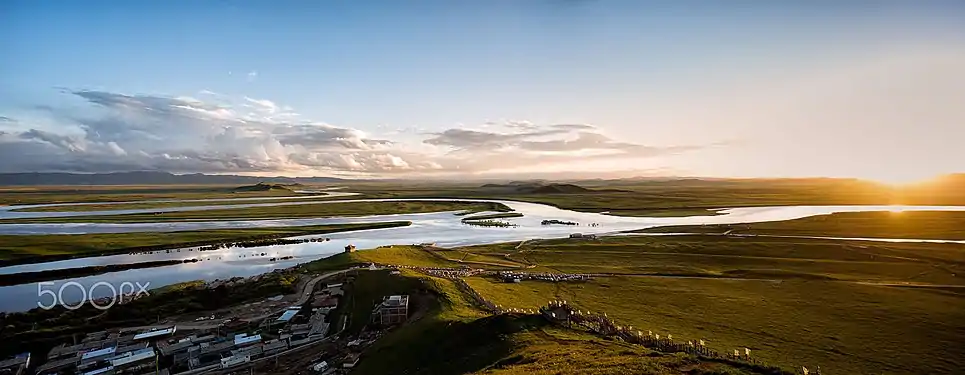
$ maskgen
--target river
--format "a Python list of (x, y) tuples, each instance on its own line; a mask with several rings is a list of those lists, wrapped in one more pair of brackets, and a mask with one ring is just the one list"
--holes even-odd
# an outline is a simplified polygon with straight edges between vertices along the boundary
[[(118, 272), (56, 281), (49, 285), (28, 284), (0, 287), (0, 311), (23, 311), (37, 306), (39, 289), (60, 291), (65, 282), (74, 282), (87, 288), (101, 281), (116, 286), (126, 282), (144, 284), (149, 282), (151, 288), (187, 281), (223, 279), (237, 276), (246, 277), (319, 259), (342, 251), (346, 245), (353, 244), (362, 249), (388, 245), (433, 242), (441, 246), (459, 246), (518, 241), (527, 239), (563, 237), (575, 232), (587, 234), (607, 234), (630, 230), (672, 225), (729, 224), (787, 220), (839, 212), (893, 211), (965, 211), (965, 206), (784, 206), (735, 208), (723, 209), (715, 216), (667, 217), (624, 217), (572, 211), (541, 204), (499, 200), (458, 199), (457, 201), (500, 202), (525, 216), (503, 219), (518, 226), (507, 228), (468, 226), (454, 212), (300, 219), (138, 223), (0, 224), (0, 234), (22, 235), (39, 234), (115, 233), (149, 231), (161, 231), (378, 222), (403, 220), (412, 221), (412, 226), (404, 227), (326, 234), (332, 241), (248, 248), (233, 248), (202, 252), (190, 249), (92, 257), (1, 267), (0, 274), (161, 260), (199, 258), (201, 262)], [(30, 212), (16, 211), (23, 208), (55, 205), (9, 206), (0, 208), (0, 218), (29, 217), (51, 217), (153, 212), (168, 212), (300, 204), (325, 204), (340, 202), (451, 201), (455, 199), (356, 199), (197, 206), (107, 211), (61, 212)], [(78, 301), (83, 297), (79, 287), (71, 286), (63, 289), (63, 301)], [(577, 222), (580, 226), (540, 225), (547, 219)], [(94, 288), (94, 298), (113, 294), (108, 287)], [(269, 259), (286, 256), (295, 257), (281, 262)], [(331, 193), (327, 196), (345, 196), (353, 193)], [(218, 199), (219, 201), (244, 200), (249, 198)], [(213, 200), (191, 200), (199, 203)], [(136, 202), (111, 202), (115, 204)]]

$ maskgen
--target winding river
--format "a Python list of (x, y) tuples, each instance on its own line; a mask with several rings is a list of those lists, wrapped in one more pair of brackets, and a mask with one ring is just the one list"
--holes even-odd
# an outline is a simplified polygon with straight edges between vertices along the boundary
[[(517, 241), (536, 238), (564, 237), (574, 232), (602, 234), (669, 225), (729, 224), (787, 220), (839, 212), (894, 211), (965, 211), (965, 206), (782, 206), (733, 208), (720, 210), (716, 216), (669, 217), (624, 217), (572, 211), (541, 204), (499, 200), (457, 199), (354, 199), (324, 200), (316, 198), (346, 197), (354, 193), (328, 191), (324, 194), (299, 197), (274, 197), (269, 199), (303, 199), (295, 202), (272, 202), (99, 211), (55, 212), (28, 212), (21, 209), (67, 205), (58, 204), (0, 207), (0, 219), (104, 215), (135, 213), (191, 211), (268, 206), (365, 202), (434, 201), (500, 202), (525, 216), (503, 219), (518, 226), (509, 228), (467, 226), (452, 212), (344, 217), (261, 220), (160, 222), (156, 223), (82, 223), (0, 224), (0, 234), (10, 235), (150, 232), (228, 228), (266, 227), (377, 222), (404, 220), (413, 222), (412, 226), (326, 234), (331, 241), (249, 248), (233, 248), (202, 252), (190, 249), (92, 257), (1, 267), (0, 274), (162, 260), (199, 258), (201, 262), (117, 272), (57, 281), (43, 288), (56, 291), (67, 282), (75, 282), (89, 289), (92, 284), (103, 282), (116, 286), (124, 282), (150, 283), (151, 288), (199, 279), (209, 280), (250, 276), (315, 260), (340, 252), (348, 243), (364, 249), (387, 245), (433, 242), (441, 246), (459, 246)], [(21, 311), (36, 307), (38, 299), (38, 284), (31, 283), (0, 288), (0, 311)], [(83, 296), (77, 287), (63, 288), (63, 301), (79, 301)], [(156, 202), (195, 202), (265, 200), (265, 198), (231, 198)], [(540, 225), (546, 219), (553, 219), (577, 222), (580, 226)], [(111, 295), (109, 288), (95, 288), (93, 298)], [(287, 256), (294, 257), (280, 262), (269, 259)], [(145, 203), (141, 201), (100, 203), (95, 204)], [(890, 241), (916, 241), (892, 239), (863, 239)]]

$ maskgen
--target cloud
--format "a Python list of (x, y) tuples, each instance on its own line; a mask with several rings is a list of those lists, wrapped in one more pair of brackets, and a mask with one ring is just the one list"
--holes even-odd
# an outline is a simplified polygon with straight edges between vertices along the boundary
[(4, 116), (0, 116), (0, 122), (15, 123), (17, 122), (17, 120), (9, 117)]
[(256, 80), (258, 76), (258, 72), (256, 71), (251, 71), (247, 73), (247, 80), (250, 82), (252, 82)]
[(134, 95), (92, 90), (67, 90), (67, 94), (84, 100), (93, 108), (78, 111), (46, 106), (44, 110), (59, 122), (59, 126), (0, 133), (0, 158), (9, 162), (0, 165), (0, 172), (46, 171), (101, 172), (132, 170), (164, 170), (179, 173), (264, 173), (298, 175), (347, 174), (351, 175), (444, 174), (482, 173), (503, 168), (533, 166), (543, 163), (567, 163), (578, 160), (601, 160), (650, 157), (690, 150), (695, 148), (662, 148), (615, 141), (600, 133), (596, 127), (583, 124), (562, 124), (540, 125), (525, 121), (509, 121), (498, 124), (496, 131), (455, 128), (427, 134), (417, 143), (394, 142), (385, 138), (394, 132), (381, 126), (382, 138), (357, 129), (332, 125), (303, 118), (289, 107), (270, 100), (247, 97), (234, 101), (217, 94), (201, 92), (199, 96), (208, 100), (185, 96)]

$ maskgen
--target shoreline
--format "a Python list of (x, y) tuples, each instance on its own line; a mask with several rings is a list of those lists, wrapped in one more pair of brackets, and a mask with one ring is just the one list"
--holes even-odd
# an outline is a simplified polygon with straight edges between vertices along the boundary
[[(410, 226), (412, 221), (390, 221), (386, 222), (350, 224), (338, 224), (328, 225), (329, 229), (324, 228), (300, 234), (292, 234), (288, 233), (250, 236), (242, 236), (227, 240), (222, 239), (142, 246), (128, 247), (114, 249), (91, 251), (82, 253), (30, 256), (8, 259), (0, 259), (0, 267), (7, 267), (27, 264), (44, 263), (83, 258), (129, 254), (133, 253), (180, 249), (209, 246), (221, 246), (226, 244), (274, 240), (311, 235), (338, 233)], [(199, 232), (197, 231), (162, 232), (168, 234), (183, 232)], [(45, 236), (74, 236), (68, 235), (54, 234)], [(300, 228), (297, 226), (279, 228)]]
[(30, 283), (57, 280), (62, 280), (70, 278), (93, 276), (108, 273), (139, 269), (161, 267), (176, 265), (187, 263), (195, 263), (201, 261), (197, 258), (190, 259), (153, 261), (111, 265), (92, 266), (39, 271), (8, 274), (0, 274), (0, 287), (20, 285)]

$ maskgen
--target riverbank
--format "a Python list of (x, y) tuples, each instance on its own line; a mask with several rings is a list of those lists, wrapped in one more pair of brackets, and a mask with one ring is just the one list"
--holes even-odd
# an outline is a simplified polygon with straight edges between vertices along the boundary
[(327, 202), (308, 201), (303, 204), (224, 209), (141, 213), (106, 215), (96, 215), (10, 219), (0, 220), (0, 224), (33, 223), (153, 223), (169, 221), (217, 221), (263, 219), (323, 218), (328, 217), (353, 217), (377, 215), (406, 214), (452, 211), (471, 211), (475, 212), (490, 211), (512, 211), (509, 207), (497, 202), (449, 201), (414, 201), (395, 201), (389, 202), (377, 201)]
[(913, 239), (940, 240), (965, 240), (965, 212), (923, 211), (891, 212), (847, 212), (816, 216), (784, 221), (738, 224), (664, 226), (631, 231), (633, 233), (673, 233), (718, 234), (781, 236), (804, 236)]
[(188, 263), (195, 263), (201, 260), (195, 258), (190, 259), (141, 262), (128, 264), (95, 266), (30, 272), (26, 272), (11, 274), (0, 274), (0, 287), (30, 283), (97, 275), (112, 272), (167, 266)]
[(233, 242), (267, 240), (308, 235), (400, 227), (411, 225), (408, 221), (387, 222), (267, 228), (221, 229), (171, 232), (151, 232), (92, 234), (50, 235), (0, 235), (0, 266), (45, 262), (85, 257), (154, 251), (192, 247), (215, 246)]

